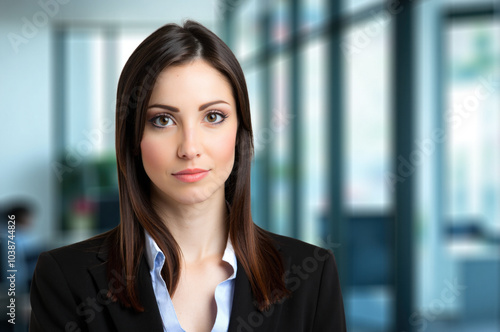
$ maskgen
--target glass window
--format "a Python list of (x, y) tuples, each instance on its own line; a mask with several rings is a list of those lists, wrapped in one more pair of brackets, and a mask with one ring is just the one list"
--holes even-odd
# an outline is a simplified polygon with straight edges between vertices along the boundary
[(393, 191), (386, 178), (392, 171), (390, 91), (391, 75), (391, 39), (392, 27), (389, 21), (384, 21), (381, 14), (349, 25), (343, 33), (341, 44), (345, 63), (344, 108), (343, 118), (344, 186), (343, 201), (346, 218), (348, 256), (351, 260), (347, 263), (349, 276), (347, 282), (352, 283), (352, 287), (347, 288), (345, 300), (346, 306), (346, 316), (355, 330), (370, 326), (373, 331), (385, 331), (390, 329), (393, 307), (393, 294), (390, 286), (391, 282), (391, 225), (389, 215), (391, 211)]
[(103, 37), (99, 30), (89, 29), (72, 29), (66, 34), (65, 47), (66, 60), (65, 65), (64, 91), (65, 97), (65, 147), (70, 151), (80, 160), (103, 151), (103, 140), (95, 137), (102, 137), (102, 131), (108, 128), (101, 128), (101, 118), (104, 111), (102, 82), (103, 56)]
[[(302, 104), (300, 108), (302, 123), (298, 125), (302, 126), (301, 151), (303, 163), (301, 167), (303, 177), (300, 189), (302, 193), (301, 226), (300, 237), (309, 242), (317, 242), (320, 236), (325, 236), (324, 231), (326, 227), (327, 217), (328, 198), (326, 193), (327, 187), (327, 173), (326, 166), (328, 161), (326, 136), (327, 138), (325, 118), (327, 120), (326, 107), (326, 60), (327, 44), (326, 40), (318, 38), (307, 43), (301, 55), (302, 70), (301, 79), (304, 83), (300, 92), (302, 96), (301, 100)], [(290, 116), (288, 122), (293, 120), (294, 115)]]
[(67, 30), (65, 45), (66, 62), (64, 91), (65, 99), (65, 140), (66, 148), (75, 153), (78, 157), (83, 159), (105, 153), (114, 153), (114, 126), (116, 95), (116, 91), (119, 75), (129, 56), (150, 31), (120, 30), (116, 29), (108, 30), (101, 28), (73, 28)]
[(132, 53), (147, 36), (152, 33), (152, 31), (146, 30), (121, 30), (118, 39), (118, 51), (116, 64), (118, 73), (121, 72), (126, 62)]
[[(351, 14), (371, 7), (375, 5), (383, 4), (384, 2), (388, 2), (390, 1), (380, 0), (346, 0), (348, 1), (343, 1), (343, 12), (346, 14)], [(387, 6), (386, 10), (392, 7)], [(393, 2), (397, 4), (400, 2)]]
[(266, 189), (265, 188), (266, 184), (262, 181), (263, 160), (263, 150), (265, 146), (263, 141), (264, 137), (263, 136), (265, 125), (263, 121), (264, 109), (262, 93), (262, 87), (263, 71), (262, 67), (255, 67), (255, 66), (245, 70), (245, 74), (250, 103), (250, 107), (251, 113), (254, 138), (254, 157), (252, 166), (251, 185), (252, 215), (254, 220), (257, 224), (263, 226), (262, 222), (266, 217), (263, 210), (259, 193)]
[(391, 62), (390, 23), (380, 24), (377, 17), (351, 26), (347, 29), (341, 43), (353, 51), (344, 54), (346, 62), (345, 113), (344, 120), (345, 136), (344, 140), (345, 162), (344, 166), (345, 176), (344, 201), (348, 211), (370, 210), (381, 211), (386, 211), (391, 208), (391, 199), (392, 191), (388, 178), (391, 168), (391, 131), (389, 98), (390, 94), (390, 66)]
[(235, 14), (235, 33), (234, 44), (235, 54), (241, 62), (243, 61), (257, 51), (261, 47), (260, 40), (262, 25), (259, 21), (261, 19), (262, 5), (259, 0), (250, 0), (242, 3), (241, 6)]
[(500, 22), (478, 19), (453, 22), (447, 30), (446, 38), (448, 42), (447, 108), (445, 116), (445, 122), (449, 137), (446, 141), (447, 159), (447, 218), (452, 222), (454, 234), (469, 232), (470, 238), (488, 240), (488, 237), (500, 234), (500, 160), (500, 92), (497, 85), (500, 80)]
[(255, 153), (257, 157), (260, 156), (264, 148), (263, 136), (261, 138), (262, 131), (266, 126), (263, 119), (264, 115), (264, 109), (262, 91), (263, 68), (254, 66), (244, 71), (245, 75), (249, 97), (252, 123), (254, 134)]
[(317, 27), (322, 24), (325, 20), (328, 14), (328, 9), (325, 0), (303, 0), (301, 5), (300, 14), (300, 28), (305, 31), (311, 30)]
[(291, 207), (292, 174), (291, 173), (291, 122), (287, 120), (290, 114), (289, 99), (289, 79), (290, 57), (281, 53), (271, 62), (272, 84), (272, 99), (271, 122), (264, 125), (258, 136), (261, 140), (260, 144), (269, 144), (272, 150), (271, 163), (271, 198), (272, 202), (271, 207), (271, 230), (281, 234), (290, 235)]
[(271, 29), (271, 43), (282, 44), (287, 41), (290, 37), (291, 33), (290, 20), (291, 10), (290, 5), (290, 1), (281, 0), (277, 0), (272, 4)]

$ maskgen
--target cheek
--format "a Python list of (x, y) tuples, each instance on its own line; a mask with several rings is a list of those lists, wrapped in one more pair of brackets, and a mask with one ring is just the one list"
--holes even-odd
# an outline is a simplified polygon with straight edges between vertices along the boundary
[(164, 153), (160, 153), (158, 146), (155, 141), (150, 139), (144, 138), (141, 142), (141, 155), (144, 168), (148, 174), (149, 170), (154, 170), (159, 168), (163, 165), (164, 161), (163, 159), (165, 155)]
[(235, 153), (236, 133), (228, 135), (220, 139), (214, 144), (213, 148), (216, 155), (219, 163), (224, 165), (228, 168), (226, 171), (230, 172), (234, 163)]

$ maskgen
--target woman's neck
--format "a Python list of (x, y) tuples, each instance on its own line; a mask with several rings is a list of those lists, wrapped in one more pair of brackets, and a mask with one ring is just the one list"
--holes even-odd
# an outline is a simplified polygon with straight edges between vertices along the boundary
[(183, 205), (177, 202), (170, 202), (158, 199), (153, 199), (154, 204), (157, 212), (177, 242), (181, 249), (183, 258), (186, 264), (193, 264), (204, 260), (207, 258), (221, 257), (227, 244), (228, 227), (227, 218), (227, 208), (224, 196), (220, 197), (217, 195), (199, 203)]

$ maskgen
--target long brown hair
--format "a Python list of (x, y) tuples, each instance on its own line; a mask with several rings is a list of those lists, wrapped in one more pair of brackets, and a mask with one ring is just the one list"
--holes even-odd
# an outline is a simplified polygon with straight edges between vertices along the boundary
[(226, 199), (229, 203), (229, 236), (234, 248), (236, 256), (248, 277), (258, 308), (264, 310), (289, 295), (284, 280), (284, 267), (280, 255), (268, 233), (253, 223), (250, 202), (250, 171), (253, 152), (253, 140), (248, 93), (243, 72), (235, 56), (223, 41), (205, 27), (193, 21), (188, 21), (182, 26), (171, 24), (161, 27), (143, 41), (132, 54), (124, 67), (118, 83), (116, 117), (116, 147), (120, 202), (120, 225), (111, 233), (114, 242), (109, 251), (108, 274), (111, 279), (117, 270), (128, 276), (125, 290), (114, 295), (117, 300), (127, 307), (131, 307), (138, 311), (143, 310), (138, 297), (136, 278), (144, 251), (144, 229), (150, 234), (166, 256), (162, 274), (170, 294), (174, 293), (179, 280), (180, 264), (180, 249), (173, 236), (152, 207), (150, 196), (150, 181), (142, 165), (140, 150), (140, 144), (145, 124), (145, 113), (157, 77), (162, 70), (169, 66), (180, 65), (201, 58), (226, 77), (232, 86), (237, 109), (238, 125), (234, 167), (225, 184)]

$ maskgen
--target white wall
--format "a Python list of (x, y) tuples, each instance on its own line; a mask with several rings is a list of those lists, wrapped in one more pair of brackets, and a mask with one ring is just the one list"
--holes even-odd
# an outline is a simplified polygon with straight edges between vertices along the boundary
[(0, 160), (0, 204), (13, 197), (28, 197), (34, 200), (38, 206), (36, 224), (36, 231), (45, 238), (50, 237), (56, 226), (56, 198), (57, 180), (50, 164), (55, 160), (53, 117), (53, 71), (51, 29), (56, 23), (105, 23), (109, 22), (126, 25), (130, 23), (150, 24), (158, 27), (169, 22), (179, 23), (188, 18), (195, 19), (213, 29), (218, 26), (217, 22), (219, 18), (217, 0), (179, 1), (169, 1), (151, 0), (142, 2), (131, 0), (44, 0), (38, 1), (0, 0)]

